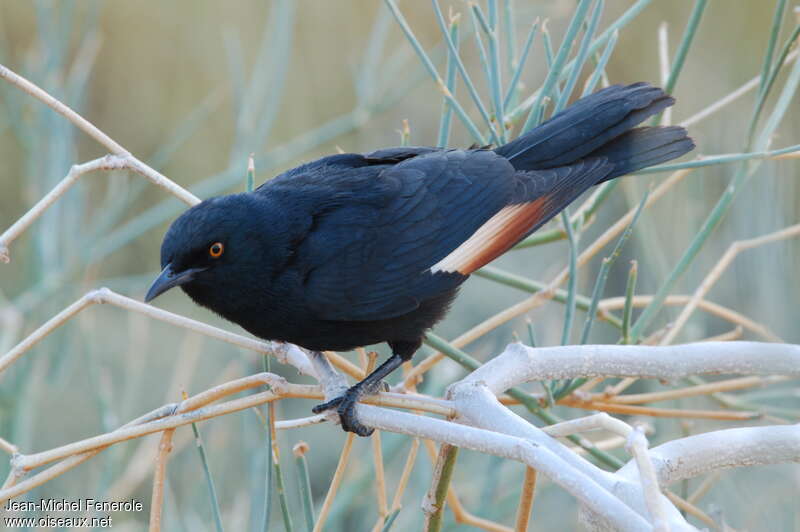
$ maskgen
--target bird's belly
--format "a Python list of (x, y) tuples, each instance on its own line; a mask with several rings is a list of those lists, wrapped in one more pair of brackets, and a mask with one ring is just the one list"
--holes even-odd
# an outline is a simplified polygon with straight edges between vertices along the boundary
[(392, 340), (415, 339), (421, 337), (427, 327), (404, 315), (405, 320), (396, 319), (367, 321), (343, 321), (307, 320), (302, 324), (278, 324), (265, 321), (243, 327), (249, 332), (263, 339), (289, 342), (311, 350), (322, 351), (326, 350), (337, 351), (348, 351), (356, 348)]
[(347, 351), (359, 347), (390, 341), (414, 341), (419, 339), (443, 317), (456, 294), (456, 290), (452, 290), (436, 298), (425, 301), (415, 310), (403, 315), (389, 318), (360, 321), (344, 321), (322, 320), (314, 318), (313, 308), (302, 311), (275, 311), (256, 319), (240, 324), (253, 335), (268, 340), (277, 340), (289, 342), (311, 350)]

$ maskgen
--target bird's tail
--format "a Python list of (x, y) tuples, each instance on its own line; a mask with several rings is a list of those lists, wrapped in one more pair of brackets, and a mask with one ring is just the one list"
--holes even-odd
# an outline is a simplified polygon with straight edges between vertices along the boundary
[(518, 171), (529, 171), (566, 166), (591, 157), (605, 157), (615, 168), (600, 181), (603, 181), (681, 156), (695, 147), (685, 129), (680, 127), (634, 127), (645, 120), (672, 105), (675, 100), (660, 89), (644, 82), (626, 86), (614, 85), (583, 98), (539, 126), (495, 150), (498, 154), (507, 158)]

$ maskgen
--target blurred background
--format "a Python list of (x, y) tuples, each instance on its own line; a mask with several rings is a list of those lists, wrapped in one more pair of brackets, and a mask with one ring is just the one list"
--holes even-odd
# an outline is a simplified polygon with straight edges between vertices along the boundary
[[(201, 198), (244, 190), (247, 154), (256, 154), (257, 184), (299, 163), (341, 150), (362, 152), (400, 143), (402, 120), (410, 122), (410, 144), (435, 145), (443, 99), (382, 1), (64, 2), (0, 2), (0, 62), (66, 102), (131, 152)], [(164, 403), (261, 370), (259, 356), (110, 306), (88, 309), (26, 354), (0, 380), (0, 435), (29, 453), (111, 430)], [(0, 355), (86, 291), (103, 286), (140, 300), (158, 270), (160, 237), (184, 206), (140, 177), (127, 172), (88, 173), (11, 247), (12, 263), (0, 265)], [(0, 82), (0, 230), (4, 230), (67, 174), (71, 165), (102, 156), (105, 150), (61, 117), (12, 86)], [(774, 1), (709, 2), (674, 93), (673, 124), (692, 116), (759, 74), (769, 34)], [(734, 175), (734, 164), (697, 169), (643, 215), (605, 287), (607, 297), (624, 295), (629, 259), (639, 261), (638, 294), (652, 294), (660, 286)], [(800, 342), (797, 306), (800, 244), (790, 239), (740, 254), (707, 297), (758, 322), (787, 342)], [(200, 424), (227, 530), (256, 530), (263, 512), (265, 459), (263, 426), (254, 412), (246, 411)], [(673, 291), (690, 295), (731, 243), (798, 223), (800, 201), (797, 160), (765, 161)], [(800, 467), (787, 465), (724, 472), (700, 505), (740, 530), (800, 530), (797, 507)], [(139, 530), (146, 525), (156, 434), (115, 447), (24, 497), (136, 498), (145, 504), (145, 512), (114, 515), (116, 530)], [(611, 83), (660, 80), (657, 29), (666, 22), (673, 56), (692, 9), (693, 1), (653, 1), (622, 32), (606, 71)], [(512, 527), (524, 469), (521, 465), (463, 451), (453, 480), (467, 509)], [(203, 471), (188, 427), (176, 432), (176, 450), (168, 462), (165, 530), (212, 530)], [(290, 505), (301, 529), (299, 494), (290, 449), (300, 439), (308, 442), (313, 495), (319, 505), (327, 489), (345, 436), (338, 427), (320, 425), (279, 433)], [(329, 530), (366, 530), (376, 518), (370, 441), (360, 438), (328, 521)], [(529, 294), (476, 277), (466, 284), (451, 314), (434, 332), (450, 339)], [(752, 92), (690, 129), (700, 155), (742, 152), (755, 97)], [(494, 265), (546, 283), (567, 264), (568, 248), (564, 240), (507, 254)], [(534, 504), (532, 530), (566, 530), (578, 525), (575, 501), (559, 488), (541, 480)], [(516, 1), (513, 29), (519, 50), (535, 17), (546, 18), (554, 44), (560, 43), (575, 2)], [(666, 173), (626, 178), (598, 212), (598, 221), (580, 236), (587, 244), (640, 199), (645, 190)], [(416, 0), (398, 3), (418, 38), (444, 74), (445, 48), (430, 3)], [(420, 529), (419, 505), (431, 479), (431, 463), (421, 449), (394, 529)], [(462, 12), (462, 55), (485, 102), (490, 100), (465, 1), (442, 1), (443, 8)], [(501, 351), (510, 340), (529, 338), (525, 318), (520, 316), (465, 348), (481, 361)], [(565, 307), (554, 301), (530, 313), (538, 345), (559, 344)], [(729, 426), (730, 422), (653, 419), (652, 445), (684, 435)], [(177, 290), (156, 301), (160, 307), (234, 331), (234, 326), (197, 307)], [(383, 435), (390, 499), (410, 445), (407, 437)], [(732, 325), (698, 310), (677, 340), (691, 341), (730, 331)], [(538, 37), (522, 75), (521, 100), (541, 84), (547, 71), (542, 41)], [(447, 359), (427, 376), (420, 389), (436, 396), (466, 371)], [(797, 144), (800, 137), (800, 108), (795, 99), (778, 130), (772, 148)], [(763, 403), (795, 412), (800, 408), (800, 393), (792, 387), (757, 391)], [(310, 415), (311, 400), (282, 400), (277, 409), (281, 419)], [(590, 296), (602, 254), (579, 272), (577, 292)], [(608, 0), (599, 29), (616, 20), (633, 2)], [(615, 343), (619, 333), (602, 321), (592, 331), (593, 343)], [(473, 141), (455, 117), (449, 145), (463, 148)], [(703, 398), (673, 402), (664, 406), (712, 408)], [(661, 311), (652, 331), (676, 317), (679, 307)], [(462, 84), (457, 96), (473, 118), (478, 115)], [(309, 381), (274, 362), (272, 368), (296, 383)], [(283, 524), (276, 507), (271, 524), (279, 531)], [(780, 44), (796, 21), (790, 14)], [(582, 412), (558, 408), (562, 416), (575, 417)], [(0, 475), (5, 476), (9, 465), (0, 459)], [(458, 528), (448, 513), (446, 527)], [(658, 384), (640, 383), (642, 391)]]

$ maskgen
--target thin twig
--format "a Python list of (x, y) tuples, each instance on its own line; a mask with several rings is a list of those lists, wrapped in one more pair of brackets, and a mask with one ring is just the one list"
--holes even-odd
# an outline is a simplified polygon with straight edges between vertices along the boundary
[(800, 236), (800, 223), (774, 232), (755, 238), (733, 242), (717, 263), (707, 274), (677, 318), (670, 329), (661, 341), (661, 345), (672, 343), (700, 302), (731, 264), (738, 254), (743, 251), (759, 247), (768, 244)]
[(534, 499), (537, 476), (536, 470), (526, 466), (524, 479), (520, 498), (520, 502), (518, 507), (515, 528), (515, 532), (527, 532)]
[(13, 455), (18, 452), (18, 447), (14, 445), (6, 440), (0, 437), (0, 450), (1, 450), (11, 455)]
[(168, 429), (163, 432), (161, 438), (158, 448), (158, 452), (156, 456), (154, 476), (151, 500), (149, 527), (149, 532), (160, 532), (161, 528), (166, 467), (169, 454), (172, 449), (172, 440), (175, 429)]
[[(77, 127), (108, 149), (111, 153), (117, 157), (109, 159), (109, 164), (113, 161), (115, 165), (108, 169), (120, 168), (120, 163), (124, 163), (124, 167), (132, 170), (144, 176), (152, 182), (172, 194), (185, 203), (191, 206), (200, 203), (200, 199), (159, 172), (142, 162), (103, 132), (68, 106), (64, 104), (30, 81), (0, 64), (0, 77), (43, 103), (66, 118)], [(103, 167), (96, 162), (104, 158), (85, 164), (99, 166), (80, 172), (80, 165), (74, 167), (63, 181), (49, 194), (36, 205), (41, 210), (27, 220), (28, 225), (50, 204), (72, 185), (82, 173)], [(4, 235), (0, 239), (0, 260), (8, 261), (8, 244), (13, 238), (6, 241)], [(44, 200), (50, 202), (42, 207)]]
[(406, 488), (410, 475), (415, 463), (420, 442), (418, 438), (414, 438), (411, 442), (411, 446), (408, 453), (395, 493), (390, 510), (389, 514), (396, 512), (402, 507), (402, 498)]
[(344, 445), (335, 471), (322, 506), (319, 512), (314, 528), (314, 532), (321, 532), (323, 528), (332, 504), (339, 487), (347, 465), (350, 456), (355, 435), (352, 433), (347, 433)]
[(710, 394), (714, 393), (745, 389), (755, 387), (761, 387), (790, 379), (782, 376), (765, 377), (750, 376), (708, 383), (695, 386), (684, 387), (679, 389), (637, 394), (617, 395), (611, 395), (611, 391), (593, 395), (597, 398), (619, 404), (636, 404), (649, 403)]
[(696, 517), (711, 528), (713, 530), (722, 530), (711, 517), (696, 506), (683, 499), (667, 489), (664, 494), (676, 507)]

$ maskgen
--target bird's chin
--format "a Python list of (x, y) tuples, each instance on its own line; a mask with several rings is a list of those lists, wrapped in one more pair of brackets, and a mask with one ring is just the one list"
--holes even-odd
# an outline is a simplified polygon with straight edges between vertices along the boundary
[(181, 290), (192, 299), (192, 301), (201, 306), (207, 308), (211, 308), (211, 305), (213, 296), (210, 287), (205, 286), (202, 282), (195, 281), (191, 281), (180, 286)]

